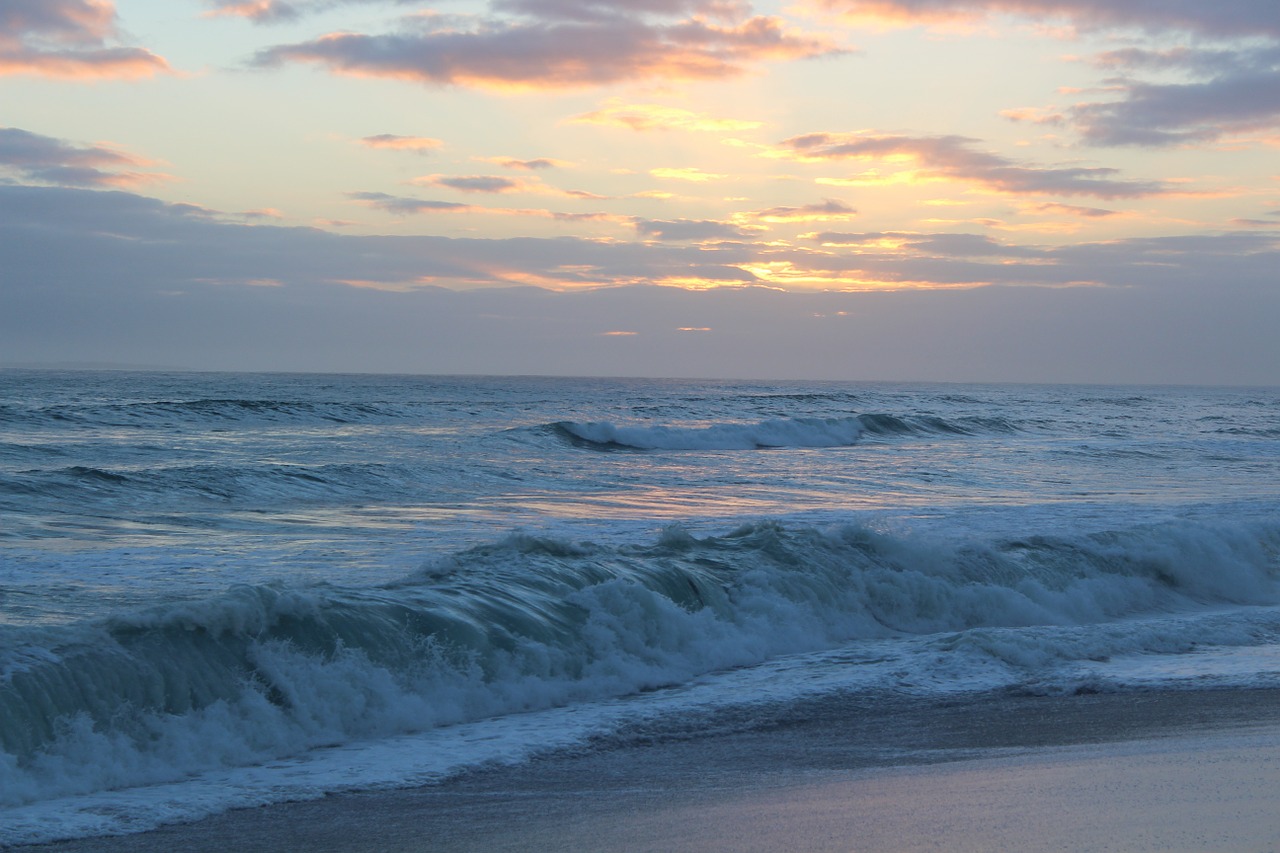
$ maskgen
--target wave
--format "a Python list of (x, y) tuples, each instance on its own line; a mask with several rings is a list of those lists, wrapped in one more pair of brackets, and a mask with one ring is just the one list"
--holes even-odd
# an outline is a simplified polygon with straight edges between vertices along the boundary
[(723, 423), (700, 427), (667, 426), (627, 426), (604, 422), (561, 421), (544, 427), (573, 445), (599, 449), (664, 450), (745, 450), (779, 448), (819, 448), (852, 446), (868, 436), (879, 437), (934, 434), (969, 435), (978, 432), (1015, 432), (1014, 426), (999, 418), (969, 418), (950, 420), (932, 416), (899, 417), (886, 414), (864, 414), (855, 416), (832, 418), (801, 417), (771, 419), (755, 423)]
[[(0, 651), (0, 806), (169, 780), (212, 769), (250, 765), (321, 747), (687, 683), (708, 672), (756, 664), (783, 654), (830, 649), (852, 641), (954, 633), (984, 649), (984, 628), (1109, 624), (1128, 616), (1227, 605), (1276, 603), (1280, 528), (1170, 525), (1075, 537), (1037, 537), (962, 544), (925, 541), (848, 524), (825, 529), (758, 522), (718, 537), (698, 538), (672, 527), (650, 546), (619, 546), (517, 535), (442, 559), (400, 582), (376, 588), (239, 586), (214, 599), (163, 606), (128, 616), (69, 626), (4, 628)], [(1076, 646), (1048, 644), (1010, 658), (1034, 682), (1044, 661), (1080, 653)], [(1161, 649), (1114, 646), (1089, 645), (1089, 655)], [(1158, 641), (1177, 649), (1195, 637), (1163, 635)], [(1003, 643), (991, 645), (991, 655), (1011, 654)]]
[(198, 425), (213, 428), (235, 424), (350, 424), (399, 418), (407, 414), (394, 406), (352, 402), (222, 398), (188, 400), (160, 400), (94, 404), (60, 404), (19, 409), (13, 406), (0, 407), (0, 423), (37, 426), (164, 428)]
[(259, 505), (266, 501), (288, 504), (329, 504), (340, 501), (387, 500), (411, 491), (410, 487), (423, 472), (405, 465), (377, 462), (310, 464), (295, 463), (213, 464), (182, 465), (150, 468), (107, 469), (81, 465), (0, 474), (0, 502), (9, 496), (83, 506), (112, 505), (125, 500), (132, 506), (165, 504), (177, 500), (187, 504), (205, 502)]

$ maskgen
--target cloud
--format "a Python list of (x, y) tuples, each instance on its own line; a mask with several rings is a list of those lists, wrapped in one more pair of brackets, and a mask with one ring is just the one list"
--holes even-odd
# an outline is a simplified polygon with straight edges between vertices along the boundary
[(1043, 253), (1035, 249), (1001, 243), (985, 235), (958, 233), (925, 234), (910, 232), (864, 232), (858, 233), (822, 232), (807, 236), (824, 247), (838, 247), (855, 249), (861, 252), (892, 252), (898, 257), (914, 256), (952, 259), (959, 258), (1014, 258), (1037, 259), (1043, 257)]
[(857, 215), (857, 210), (840, 201), (826, 198), (823, 202), (800, 206), (778, 206), (745, 215), (744, 218), (769, 223), (815, 222), (851, 219)]
[(728, 175), (705, 172), (695, 167), (683, 167), (677, 168), (663, 167), (651, 169), (649, 173), (653, 176), (659, 178), (685, 181), (697, 183), (703, 183), (715, 180), (724, 180)]
[(210, 7), (209, 17), (233, 17), (244, 18), (259, 24), (272, 24), (298, 20), (306, 15), (318, 13), (342, 6), (383, 4), (406, 5), (414, 4), (418, 0), (204, 0), (206, 6)]
[(501, 157), (490, 157), (486, 158), (475, 158), (486, 162), (490, 162), (508, 169), (531, 171), (559, 168), (568, 165), (565, 162), (549, 158), (522, 159)]
[[(694, 278), (710, 282), (749, 282), (753, 278), (736, 265), (750, 257), (742, 246), (696, 247), (572, 238), (455, 239), (440, 237), (353, 237), (309, 228), (241, 224), (206, 208), (162, 203), (133, 193), (0, 185), (0, 253), (13, 268), (49, 266), (32, 280), (32, 285), (60, 271), (93, 277), (95, 264), (110, 263), (122, 282), (135, 281), (180, 288), (192, 282), (274, 280), (295, 288), (335, 282), (372, 282), (385, 287), (439, 283), (454, 287), (533, 283), (546, 287), (577, 287), (586, 284), (620, 284)], [(352, 198), (399, 214), (482, 213), (576, 219), (610, 215), (496, 209), (370, 193), (354, 193)], [(611, 217), (632, 226), (631, 218)], [(56, 256), (66, 250), (75, 257)]]
[(1227, 47), (1185, 46), (1160, 51), (1133, 47), (1101, 53), (1093, 60), (1102, 67), (1123, 72), (1177, 72), (1191, 78), (1180, 82), (1156, 82), (1125, 76), (1105, 81), (1107, 88), (1120, 94), (1118, 99), (1077, 104), (1063, 111), (1026, 108), (1004, 112), (1007, 118), (1044, 124), (1071, 124), (1088, 144), (1111, 146), (1169, 146), (1211, 142), (1233, 133), (1280, 127), (1280, 17), (1274, 0), (1234, 0), (1230, 2), (1113, 2), (1109, 0), (816, 0), (821, 6), (861, 18), (900, 24), (974, 22), (996, 15), (1009, 15), (1045, 21), (1065, 21), (1080, 29), (1134, 29), (1151, 33), (1188, 33), (1198, 40), (1226, 40)]
[(164, 59), (142, 48), (111, 45), (117, 38), (115, 5), (109, 0), (3, 0), (0, 4), (0, 74), (26, 74), (65, 79), (139, 78), (167, 72), (171, 69)]
[(1194, 78), (1184, 82), (1155, 83), (1123, 77), (1109, 83), (1122, 94), (1119, 100), (1082, 103), (1070, 107), (1065, 114), (1085, 142), (1097, 145), (1167, 146), (1210, 142), (1235, 133), (1280, 127), (1280, 45), (1271, 45), (1264, 48), (1243, 48), (1233, 51), (1182, 49), (1173, 53), (1133, 49), (1103, 55), (1101, 59), (1111, 67), (1134, 71), (1146, 69), (1179, 70)]
[(1267, 289), (1265, 266), (1280, 262), (1280, 235), (1239, 231), (1213, 235), (1191, 235), (1104, 241), (1061, 246), (1029, 246), (1002, 242), (984, 235), (910, 232), (816, 233), (808, 237), (823, 250), (815, 253), (774, 253), (775, 260), (785, 261), (811, 278), (919, 286), (923, 281), (935, 285), (1136, 288), (1165, 296), (1176, 292), (1188, 297), (1198, 292), (1206, 301), (1225, 288)]
[(353, 192), (346, 194), (349, 198), (396, 215), (408, 215), (426, 213), (444, 213), (471, 212), (481, 209), (469, 204), (395, 196), (379, 192)]
[(242, 216), (248, 221), (277, 220), (282, 220), (285, 216), (280, 210), (273, 208), (262, 208), (242, 212)]
[[(571, 213), (539, 209), (496, 208), (479, 205), (397, 196), (379, 192), (355, 192), (346, 194), (348, 198), (366, 205), (398, 216), (436, 213), (475, 214), (534, 217), (569, 222), (609, 222), (617, 224), (630, 224), (633, 220), (629, 217), (601, 212)], [(476, 192), (481, 190), (463, 190)]]
[(428, 137), (394, 135), (390, 134), (380, 134), (361, 138), (360, 143), (370, 148), (406, 151), (422, 154), (441, 148), (444, 144), (442, 140)]
[(547, 185), (537, 178), (527, 180), (494, 175), (454, 175), (434, 174), (415, 178), (408, 182), (413, 185), (434, 187), (472, 194), (479, 193), (490, 194), (520, 193), (550, 195), (594, 201), (605, 200), (610, 197), (582, 190), (564, 190)]
[(517, 191), (526, 191), (530, 188), (524, 181), (498, 176), (475, 175), (467, 176), (451, 176), (438, 174), (413, 179), (412, 184), (440, 187), (467, 193), (501, 193)]
[[(650, 1), (626, 4), (598, 2), (498, 3), (495, 10), (518, 12), (516, 17), (486, 19), (461, 26), (454, 19), (420, 16), (399, 32), (377, 35), (347, 32), (331, 33), (310, 41), (276, 46), (260, 51), (252, 61), (259, 67), (275, 67), (287, 63), (316, 63), (336, 73), (403, 80), (434, 85), (451, 85), (506, 90), (579, 89), (629, 81), (658, 80), (713, 80), (740, 75), (757, 62), (816, 57), (840, 52), (829, 38), (790, 31), (778, 17), (750, 16), (740, 4), (716, 4)], [(679, 16), (712, 7), (724, 11), (720, 21), (708, 15)]]
[[(980, 235), (877, 232), (842, 236), (843, 250), (814, 243), (810, 251), (718, 244), (713, 247), (559, 238), (462, 239), (344, 235), (308, 228), (241, 224), (126, 192), (0, 185), (0, 251), (8, 274), (0, 291), (0, 361), (100, 361), (177, 364), (206, 369), (630, 375), (925, 380), (1280, 383), (1279, 293), (1280, 234), (1265, 232), (1105, 241), (1074, 246), (1015, 247)], [(877, 292), (789, 292), (754, 286), (741, 265), (791, 262), (810, 274), (912, 281), (938, 269), (994, 286), (952, 290)], [(653, 284), (688, 277), (741, 285), (695, 291)], [(1063, 287), (1070, 281), (1093, 281), (1105, 286)], [(609, 330), (636, 332), (633, 336), (601, 337)]]
[(637, 131), (674, 130), (717, 132), (748, 130), (760, 127), (761, 122), (706, 117), (684, 109), (651, 104), (626, 104), (615, 99), (603, 108), (571, 118), (569, 123), (591, 124), (626, 128)]
[(1059, 203), (1042, 203), (1023, 207), (1023, 212), (1040, 213), (1065, 213), (1070, 215), (1091, 218), (1102, 218), (1119, 215), (1118, 211), (1103, 208), (1089, 207)]
[[(1158, 295), (1203, 293), (1206, 300), (1233, 289), (1274, 292), (1274, 270), (1280, 267), (1280, 234), (1248, 230), (1212, 235), (1111, 240), (1071, 245), (1022, 245), (979, 234), (887, 231), (850, 232), (826, 231), (805, 236), (807, 246), (733, 239), (699, 245), (678, 245), (700, 227), (714, 240), (717, 222), (628, 220), (637, 233), (659, 235), (670, 241), (615, 241), (573, 237), (476, 239), (342, 235), (314, 229), (242, 222), (205, 208), (166, 203), (125, 192), (0, 185), (0, 253), (18, 274), (13, 277), (14, 287), (36, 287), (40, 281), (91, 281), (105, 269), (126, 286), (186, 287), (194, 282), (276, 281), (291, 289), (337, 282), (367, 282), (384, 287), (465, 286), (533, 283), (552, 288), (671, 282), (702, 288), (712, 284), (786, 284), (844, 290), (910, 286), (989, 285), (1059, 287), (1084, 283), (1122, 289), (1140, 288)], [(356, 198), (399, 213), (476, 212), (557, 216), (549, 211), (507, 211), (361, 192)], [(688, 321), (676, 325), (715, 325)]]
[(644, 237), (667, 241), (691, 241), (740, 240), (749, 236), (747, 232), (733, 224), (712, 220), (658, 220), (638, 219), (635, 223), (637, 233)]
[[(212, 6), (209, 17), (243, 17), (260, 23), (293, 20), (302, 15), (303, 5), (283, 0), (206, 0), (206, 5)], [(312, 6), (316, 4), (306, 4)]]
[(16, 175), (23, 180), (69, 187), (133, 187), (168, 179), (165, 175), (134, 171), (133, 169), (150, 167), (151, 163), (134, 155), (101, 145), (81, 146), (21, 129), (0, 127), (0, 167)]
[(497, 0), (492, 4), (496, 9), (550, 19), (588, 21), (608, 20), (619, 13), (619, 6), (625, 6), (629, 13), (664, 16), (693, 14), (722, 19), (733, 19), (741, 16), (747, 4), (741, 0), (626, 0), (621, 3), (617, 0)]
[[(995, 153), (978, 150), (975, 146), (978, 140), (953, 135), (920, 137), (863, 133), (812, 133), (784, 140), (770, 155), (808, 162), (843, 160), (909, 161), (915, 165), (909, 178), (915, 180), (952, 180), (972, 183), (999, 193), (1097, 197), (1106, 199), (1144, 197), (1170, 193), (1171, 189), (1161, 182), (1123, 180), (1116, 177), (1118, 170), (1110, 168), (1074, 166), (1048, 167), (1025, 165)], [(867, 182), (888, 182), (890, 177), (876, 174)]]
[(812, 0), (816, 5), (858, 18), (892, 24), (944, 24), (979, 21), (995, 15), (1010, 15), (1050, 21), (1066, 21), (1082, 29), (1133, 28), (1150, 31), (1182, 31), (1217, 37), (1246, 37), (1262, 35), (1280, 39), (1280, 20), (1273, 0), (1234, 0), (1214, 3), (1179, 0), (1172, 2), (1117, 2), (1113, 0)]

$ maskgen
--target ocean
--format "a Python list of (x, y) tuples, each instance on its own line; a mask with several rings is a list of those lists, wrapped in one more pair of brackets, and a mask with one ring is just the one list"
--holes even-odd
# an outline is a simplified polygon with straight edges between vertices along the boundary
[(1038, 696), (1280, 686), (1280, 389), (0, 370), (0, 846), (139, 831), (243, 807), (356, 791), (431, 785), (478, 767), (527, 762), (551, 751), (606, 750), (639, 729), (697, 741), (745, 714), (783, 721), (825, 696), (892, 697)]

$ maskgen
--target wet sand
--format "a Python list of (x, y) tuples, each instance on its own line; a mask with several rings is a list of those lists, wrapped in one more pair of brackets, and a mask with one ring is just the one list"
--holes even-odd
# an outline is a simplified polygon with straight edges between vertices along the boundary
[(587, 751), (545, 757), (520, 766), (474, 772), (439, 786), (399, 791), (332, 795), (321, 800), (244, 810), (142, 834), (22, 848), (70, 853), (255, 850), (368, 851), (661, 851), (1169, 850), (1280, 851), (1280, 690), (1222, 690), (1054, 697), (992, 696), (944, 702), (835, 697), (776, 712), (761, 710), (716, 720), (717, 734), (707, 735), (705, 719), (687, 730), (636, 731)]

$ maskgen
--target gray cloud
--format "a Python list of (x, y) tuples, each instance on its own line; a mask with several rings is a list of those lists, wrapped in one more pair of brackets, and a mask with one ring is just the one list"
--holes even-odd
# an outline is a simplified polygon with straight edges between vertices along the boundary
[(245, 18), (260, 24), (269, 24), (295, 21), (309, 14), (313, 14), (348, 5), (418, 5), (419, 0), (204, 0), (206, 6), (211, 7), (213, 15)]
[(494, 0), (492, 6), (498, 10), (514, 12), (537, 18), (548, 19), (600, 21), (624, 15), (650, 14), (669, 17), (678, 15), (701, 14), (727, 19), (740, 16), (748, 4), (742, 0), (643, 0), (526, 0)]
[[(7, 261), (0, 296), (0, 361), (37, 360), (181, 364), (198, 368), (925, 379), (1280, 383), (1280, 341), (1273, 331), (1280, 304), (1273, 271), (1280, 267), (1280, 235), (1256, 232), (1114, 241), (1063, 247), (1013, 247), (979, 235), (879, 233), (837, 235), (845, 246), (785, 250), (739, 243), (690, 246), (563, 239), (466, 239), (345, 236), (314, 229), (234, 223), (202, 208), (171, 205), (130, 193), (0, 185), (0, 255)], [(930, 272), (948, 272), (953, 280), (1030, 283), (1041, 287), (994, 286), (945, 291), (788, 293), (754, 286), (738, 265), (776, 259), (822, 268), (873, 271), (883, 279), (921, 280)], [(741, 284), (697, 292), (643, 283), (682, 275)], [(605, 281), (632, 285), (560, 292), (502, 285), (531, 277), (568, 287)], [(620, 327), (637, 333), (624, 339), (600, 334)], [(903, 252), (884, 249), (884, 237), (901, 241)], [(1074, 281), (1094, 281), (1106, 286), (1052, 287)], [(687, 328), (715, 328), (715, 335), (688, 335)], [(486, 285), (478, 291), (434, 287)], [(409, 286), (388, 290), (370, 289), (378, 284)]]
[(1117, 211), (1103, 208), (1089, 207), (1059, 203), (1042, 203), (1029, 206), (1026, 210), (1039, 213), (1065, 213), (1070, 215), (1091, 218), (1103, 218), (1118, 215)]
[(638, 219), (635, 224), (637, 232), (642, 236), (660, 240), (679, 241), (740, 240), (748, 236), (743, 230), (729, 223), (712, 220), (656, 220)]
[(1043, 254), (1037, 249), (1000, 243), (989, 236), (960, 233), (924, 234), (911, 232), (820, 232), (810, 236), (811, 240), (825, 246), (835, 246), (859, 249), (861, 254), (869, 249), (873, 252), (887, 241), (897, 246), (899, 251), (914, 255), (945, 259), (979, 257), (1008, 257), (1038, 258)]
[(0, 169), (6, 169), (25, 180), (74, 187), (132, 186), (156, 180), (158, 176), (131, 170), (146, 165), (140, 158), (102, 146), (81, 146), (21, 129), (0, 127)]
[[(1213, 141), (1233, 132), (1280, 127), (1280, 5), (1272, 0), (1232, 0), (1228, 2), (1116, 2), (1112, 0), (815, 0), (832, 9), (927, 22), (982, 19), (999, 13), (1053, 22), (1065, 21), (1081, 29), (1135, 29), (1155, 34), (1186, 33), (1197, 39), (1197, 45), (1160, 50), (1128, 48), (1102, 53), (1095, 59), (1102, 67), (1132, 71), (1181, 72), (1191, 78), (1183, 82), (1152, 82), (1126, 76), (1104, 82), (1107, 88), (1121, 92), (1118, 99), (1078, 104), (1062, 113), (1038, 119), (1050, 123), (1071, 122), (1086, 143), (1097, 145), (1166, 146)], [(1226, 44), (1206, 45), (1205, 40), (1223, 40)]]
[(1068, 110), (1068, 118), (1088, 144), (1160, 146), (1212, 141), (1234, 132), (1280, 127), (1280, 46), (1232, 51), (1183, 49), (1173, 52), (1154, 52), (1133, 49), (1104, 55), (1103, 61), (1110, 67), (1138, 70), (1151, 68), (1181, 70), (1198, 79), (1175, 83), (1151, 83), (1125, 77), (1108, 82), (1123, 93), (1119, 100), (1078, 104)]
[(19, 73), (70, 79), (124, 78), (148, 76), (168, 71), (169, 67), (164, 59), (142, 48), (117, 46), (110, 43), (118, 39), (115, 6), (110, 0), (3, 0), (0, 4), (0, 75)]
[(437, 175), (417, 180), (414, 183), (424, 183), (434, 186), (438, 186), (469, 193), (500, 193), (519, 189), (523, 186), (521, 182), (513, 179), (497, 176), (474, 175), (470, 176), (454, 176)]
[(539, 158), (524, 160), (510, 158), (497, 161), (502, 167), (513, 169), (534, 171), (539, 170), (551, 169), (557, 167), (557, 161), (547, 158)]
[(379, 134), (361, 138), (359, 142), (369, 148), (394, 150), (422, 154), (443, 147), (444, 141), (429, 137), (411, 136), (391, 134)]
[(1170, 192), (1162, 182), (1124, 180), (1116, 177), (1118, 170), (1110, 168), (1074, 166), (1048, 167), (1026, 165), (997, 154), (975, 149), (978, 140), (953, 135), (925, 137), (863, 133), (812, 133), (783, 140), (780, 151), (798, 159), (834, 160), (864, 158), (875, 159), (904, 154), (914, 157), (926, 175), (974, 182), (1005, 193), (1069, 196), (1090, 196), (1107, 199), (1152, 196)]
[(417, 198), (394, 196), (379, 192), (353, 192), (346, 195), (350, 198), (388, 212), (399, 215), (439, 212), (458, 212), (471, 210), (472, 206), (463, 203), (416, 199)]
[(792, 34), (779, 19), (764, 16), (746, 17), (746, 6), (722, 4), (736, 14), (731, 20), (716, 22), (702, 16), (662, 20), (709, 4), (648, 0), (637, 5), (578, 2), (508, 4), (527, 16), (476, 22), (469, 28), (427, 17), (415, 20), (412, 28), (389, 34), (335, 33), (307, 42), (276, 46), (259, 52), (252, 61), (259, 67), (273, 67), (292, 62), (314, 62), (337, 73), (411, 80), (429, 84), (512, 88), (580, 88), (631, 80), (717, 79), (737, 75), (759, 61), (813, 57), (840, 52), (826, 37)]
[(794, 222), (835, 220), (852, 218), (857, 215), (857, 210), (841, 201), (833, 199), (825, 199), (821, 202), (798, 206), (777, 206), (749, 214), (749, 217), (757, 220), (771, 222)]
[(845, 11), (904, 17), (925, 22), (983, 18), (994, 14), (1006, 14), (1042, 19), (1068, 21), (1083, 29), (1126, 27), (1154, 31), (1185, 31), (1216, 37), (1280, 36), (1280, 8), (1271, 0), (1230, 0), (1226, 2), (1200, 2), (1196, 0), (1172, 0), (1168, 2), (1119, 2), (1115, 0), (817, 0), (821, 5)]

